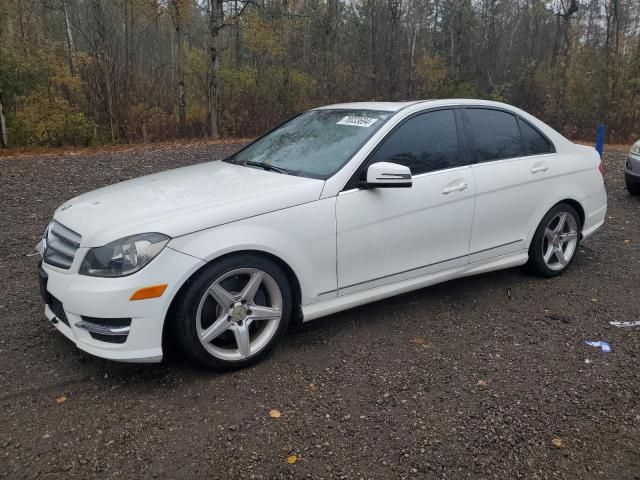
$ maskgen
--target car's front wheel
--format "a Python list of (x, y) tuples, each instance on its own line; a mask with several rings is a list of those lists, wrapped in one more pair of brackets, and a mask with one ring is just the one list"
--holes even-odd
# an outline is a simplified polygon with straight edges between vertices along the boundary
[(559, 275), (566, 270), (574, 258), (577, 250), (581, 228), (580, 216), (572, 206), (566, 203), (560, 203), (552, 208), (545, 216), (538, 227), (535, 233), (529, 249), (529, 260), (527, 265), (531, 271), (546, 277), (551, 277)]
[(637, 179), (637, 177), (632, 177), (627, 174), (625, 178), (626, 187), (629, 193), (633, 196), (639, 196), (640, 194), (640, 179)]
[(189, 281), (177, 302), (174, 320), (179, 344), (190, 357), (205, 366), (222, 371), (246, 367), (262, 359), (275, 345), (287, 329), (292, 307), (292, 293), (287, 276), (275, 262), (261, 256), (250, 254), (243, 254), (225, 258), (208, 266)]

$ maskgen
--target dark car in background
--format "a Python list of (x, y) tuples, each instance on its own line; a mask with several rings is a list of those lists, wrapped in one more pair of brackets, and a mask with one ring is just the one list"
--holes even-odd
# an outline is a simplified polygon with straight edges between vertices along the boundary
[(627, 188), (630, 194), (635, 196), (640, 195), (640, 139), (634, 143), (629, 152), (625, 165), (625, 180)]

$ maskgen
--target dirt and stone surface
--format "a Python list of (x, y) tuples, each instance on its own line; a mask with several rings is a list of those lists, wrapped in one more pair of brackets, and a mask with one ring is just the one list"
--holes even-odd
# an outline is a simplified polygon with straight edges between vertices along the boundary
[[(227, 374), (209, 373), (178, 357), (160, 365), (127, 365), (101, 360), (82, 353), (45, 321), (38, 291), (35, 257), (28, 257), (57, 205), (81, 192), (145, 174), (223, 157), (239, 145), (196, 144), (137, 148), (107, 152), (27, 156), (0, 159), (0, 386), (0, 478), (89, 479), (193, 478), (432, 479), (483, 478), (640, 479), (640, 328), (613, 328), (608, 321), (640, 320), (640, 199), (628, 196), (622, 179), (623, 150), (606, 153), (609, 212), (605, 227), (582, 245), (571, 269), (559, 278), (544, 280), (513, 269), (445, 283), (311, 322), (303, 331), (288, 334), (279, 348), (265, 361), (251, 369)], [(584, 344), (584, 339), (608, 340), (614, 352), (607, 354)], [(271, 417), (270, 410), (279, 410), (279, 418)]]

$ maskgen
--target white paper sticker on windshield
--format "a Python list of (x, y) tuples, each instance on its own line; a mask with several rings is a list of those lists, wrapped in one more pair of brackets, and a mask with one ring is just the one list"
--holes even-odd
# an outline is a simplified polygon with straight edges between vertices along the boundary
[(342, 125), (363, 127), (367, 128), (374, 124), (378, 119), (366, 117), (358, 116), (353, 116), (349, 115), (344, 117), (339, 121), (337, 123), (338, 125)]

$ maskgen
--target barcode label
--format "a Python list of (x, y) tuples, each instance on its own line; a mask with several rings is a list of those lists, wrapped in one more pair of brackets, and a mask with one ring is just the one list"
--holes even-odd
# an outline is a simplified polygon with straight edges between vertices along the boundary
[(339, 125), (355, 126), (367, 128), (374, 124), (378, 119), (359, 116), (346, 116), (336, 123)]

